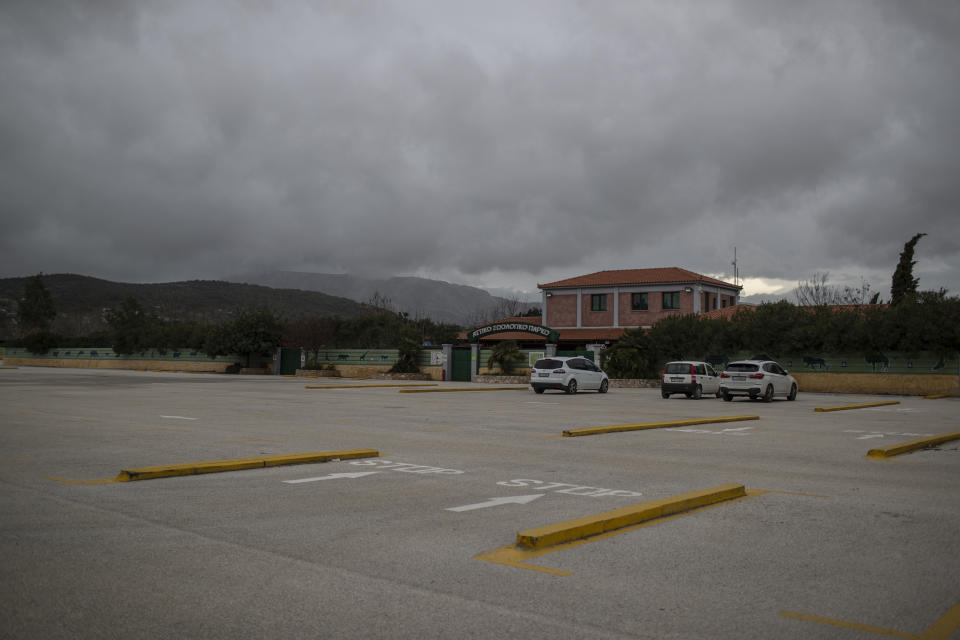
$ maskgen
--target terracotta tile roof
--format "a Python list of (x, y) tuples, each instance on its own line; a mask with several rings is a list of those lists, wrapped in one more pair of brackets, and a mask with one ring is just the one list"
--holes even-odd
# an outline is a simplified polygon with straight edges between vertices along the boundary
[(568, 287), (612, 286), (619, 286), (653, 284), (683, 284), (702, 283), (722, 286), (733, 289), (741, 289), (742, 287), (676, 267), (667, 268), (632, 269), (624, 270), (607, 270), (545, 284), (537, 284), (538, 288), (545, 289)]
[(756, 309), (756, 306), (749, 304), (739, 304), (737, 305), (713, 310), (704, 313), (699, 316), (700, 318), (709, 319), (730, 319), (740, 311), (752, 311)]

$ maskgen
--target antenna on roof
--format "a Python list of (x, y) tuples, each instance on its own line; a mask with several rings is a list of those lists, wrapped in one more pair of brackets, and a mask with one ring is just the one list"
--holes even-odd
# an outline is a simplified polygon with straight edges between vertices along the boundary
[(739, 287), (738, 276), (738, 268), (737, 257), (736, 246), (734, 246), (734, 259), (732, 263), (731, 263), (734, 268), (734, 284)]

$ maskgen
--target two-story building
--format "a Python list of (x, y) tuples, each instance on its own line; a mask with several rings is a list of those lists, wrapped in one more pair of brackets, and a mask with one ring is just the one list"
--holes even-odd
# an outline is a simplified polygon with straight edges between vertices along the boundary
[(659, 320), (672, 315), (707, 314), (726, 317), (735, 312), (742, 287), (678, 267), (604, 271), (537, 285), (542, 292), (542, 316), (505, 318), (463, 333), (461, 338), (471, 343), (470, 354), (446, 344), (450, 370), (447, 379), (464, 380), (472, 379), (479, 372), (480, 350), (505, 340), (515, 340), (522, 349), (543, 349), (547, 355), (592, 351), (596, 361), (603, 349), (619, 340), (627, 329), (652, 327)]
[(607, 335), (620, 335), (625, 328), (650, 327), (662, 318), (672, 315), (702, 314), (711, 311), (736, 306), (742, 287), (677, 267), (644, 269), (608, 270), (544, 284), (537, 285), (542, 292), (542, 324), (560, 332), (561, 339), (575, 330), (610, 330)]

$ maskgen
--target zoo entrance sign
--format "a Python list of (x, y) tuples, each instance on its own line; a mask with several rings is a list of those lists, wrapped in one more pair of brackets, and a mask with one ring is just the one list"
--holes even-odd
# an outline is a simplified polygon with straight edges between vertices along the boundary
[(468, 333), (468, 338), (470, 342), (477, 342), (480, 338), (499, 333), (512, 332), (520, 332), (533, 334), (545, 338), (548, 343), (556, 343), (559, 337), (558, 332), (546, 326), (522, 322), (502, 322), (500, 323), (495, 323), (474, 329)]

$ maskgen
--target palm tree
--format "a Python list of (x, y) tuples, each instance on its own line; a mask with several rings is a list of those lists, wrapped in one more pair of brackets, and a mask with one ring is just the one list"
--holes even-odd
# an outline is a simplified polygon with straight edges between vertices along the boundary
[(516, 341), (512, 340), (508, 340), (499, 343), (493, 347), (492, 352), (488, 360), (488, 367), (498, 366), (503, 375), (511, 375), (514, 366), (520, 358), (520, 353)]

